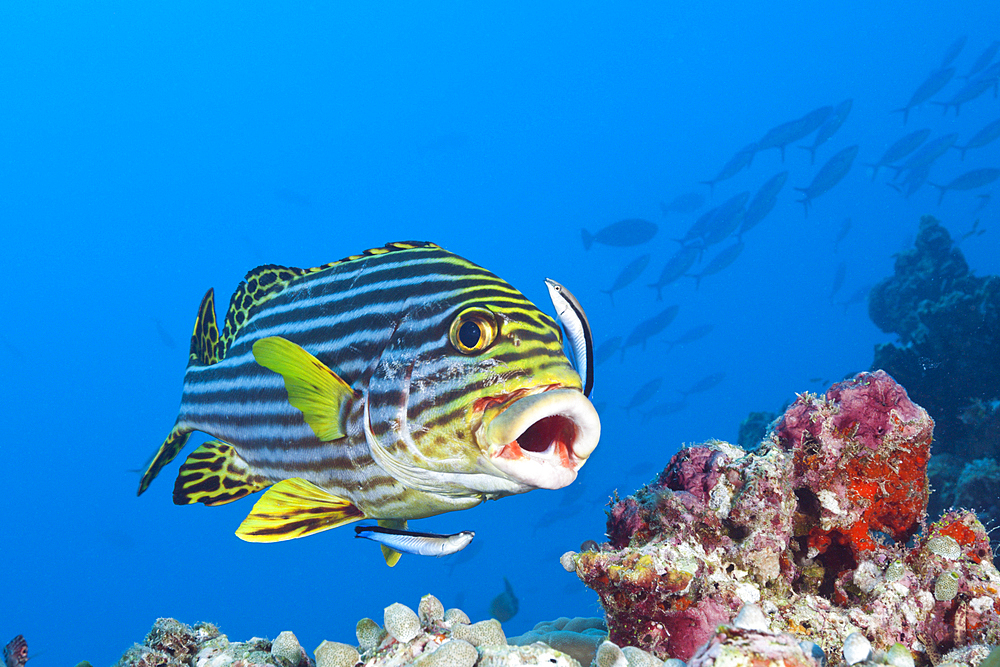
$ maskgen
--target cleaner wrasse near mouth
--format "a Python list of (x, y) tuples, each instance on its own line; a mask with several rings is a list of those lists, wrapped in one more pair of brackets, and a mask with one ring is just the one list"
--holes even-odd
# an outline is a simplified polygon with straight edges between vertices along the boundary
[(449, 535), (407, 531), (377, 526), (355, 526), (356, 538), (368, 539), (379, 543), (395, 552), (426, 556), (441, 557), (459, 552), (471, 543), (475, 536), (474, 531), (463, 531)]
[(203, 298), (194, 327), (179, 414), (173, 428), (144, 472), (137, 493), (142, 494), (161, 470), (179, 454), (195, 430), (212, 436), (192, 452), (180, 468), (172, 496), (176, 504), (220, 505), (263, 491), (236, 534), (246, 541), (271, 542), (305, 536), (365, 518), (387, 528), (406, 529), (406, 521), (473, 507), (484, 501), (541, 488), (557, 489), (570, 485), (598, 443), (601, 424), (578, 373), (566, 357), (558, 325), (517, 290), (492, 273), (429, 242), (394, 243), (308, 270), (267, 264), (250, 272), (236, 290), (220, 333), (212, 289)]
[(583, 308), (573, 294), (562, 285), (554, 280), (546, 278), (545, 282), (554, 307), (560, 322), (571, 344), (576, 367), (584, 383), (583, 392), (585, 396), (590, 397), (594, 381), (594, 345), (590, 325)]

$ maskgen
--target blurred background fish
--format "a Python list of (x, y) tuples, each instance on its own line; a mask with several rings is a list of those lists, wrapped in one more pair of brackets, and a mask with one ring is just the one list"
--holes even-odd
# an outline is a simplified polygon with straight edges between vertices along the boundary
[(508, 579), (504, 576), (504, 591), (493, 598), (489, 606), (489, 616), (496, 619), (502, 623), (506, 622), (514, 618), (518, 612), (519, 608), (519, 601), (515, 594), (512, 586)]

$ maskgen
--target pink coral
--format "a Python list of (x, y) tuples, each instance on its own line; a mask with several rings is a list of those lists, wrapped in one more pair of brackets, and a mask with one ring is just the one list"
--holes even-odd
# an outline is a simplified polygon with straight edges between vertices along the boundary
[(696, 648), (714, 636), (716, 626), (749, 601), (771, 608), (773, 628), (791, 631), (837, 652), (846, 627), (860, 628), (879, 650), (899, 641), (918, 654), (918, 662), (969, 642), (996, 642), (1000, 637), (1000, 573), (993, 567), (989, 539), (972, 513), (949, 513), (914, 543), (912, 538), (923, 528), (929, 491), (926, 470), (934, 422), (889, 375), (879, 370), (833, 385), (823, 397), (804, 393), (784, 414), (757, 452), (749, 453), (718, 440), (690, 447), (676, 454), (656, 480), (609, 508), (607, 532), (611, 543), (573, 557), (577, 575), (600, 596), (613, 642), (647, 649), (660, 657), (691, 658)]

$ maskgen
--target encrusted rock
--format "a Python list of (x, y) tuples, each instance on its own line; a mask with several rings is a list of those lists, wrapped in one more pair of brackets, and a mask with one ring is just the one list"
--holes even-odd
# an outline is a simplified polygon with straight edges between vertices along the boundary
[(550, 621), (538, 622), (533, 629), (521, 635), (508, 638), (508, 643), (514, 645), (527, 645), (537, 642), (541, 642), (571, 656), (582, 665), (590, 667), (598, 647), (607, 637), (607, 628), (602, 618), (589, 618), (579, 617), (571, 619), (563, 617)]
[(457, 608), (452, 608), (445, 611), (444, 617), (446, 622), (453, 623), (459, 623), (470, 624), (471, 620), (465, 612)]
[(476, 667), (517, 667), (539, 665), (546, 667), (580, 667), (579, 663), (570, 656), (542, 643), (535, 643), (527, 646), (493, 646), (483, 647), (479, 649), (480, 658)]
[(354, 667), (359, 661), (360, 657), (358, 651), (352, 646), (337, 642), (327, 641), (323, 641), (314, 652), (316, 659), (316, 667)]
[(622, 651), (615, 643), (608, 641), (604, 641), (599, 647), (596, 654), (594, 662), (595, 667), (629, 667), (628, 661), (625, 655)]
[(365, 652), (372, 650), (379, 646), (388, 633), (375, 621), (369, 618), (363, 618), (356, 624), (356, 634), (361, 650)]
[(453, 638), (442, 644), (432, 651), (425, 651), (412, 662), (412, 667), (473, 667), (480, 656), (475, 647), (467, 641)]
[(384, 609), (384, 626), (386, 631), (399, 642), (406, 643), (415, 638), (421, 631), (420, 619), (412, 609), (400, 603), (395, 603)]
[(868, 660), (872, 653), (872, 649), (871, 644), (865, 636), (858, 632), (853, 632), (845, 638), (842, 650), (843, 657), (847, 665), (853, 665)]
[(272, 641), (270, 652), (281, 664), (287, 667), (298, 667), (307, 657), (303, 648), (295, 635), (289, 631), (283, 631)]
[(452, 626), (451, 633), (454, 638), (464, 640), (477, 647), (503, 645), (508, 643), (499, 621), (495, 619), (489, 619), (470, 625), (457, 623)]
[(428, 625), (435, 623), (444, 619), (445, 610), (440, 600), (431, 594), (427, 594), (421, 598), (418, 608), (418, 615), (421, 622)]

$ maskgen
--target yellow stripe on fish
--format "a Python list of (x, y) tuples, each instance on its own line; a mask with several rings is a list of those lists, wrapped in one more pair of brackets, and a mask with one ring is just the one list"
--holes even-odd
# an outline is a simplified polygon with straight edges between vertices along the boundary
[(182, 467), (175, 488), (175, 503), (223, 504), (270, 486), (238, 533), (243, 539), (270, 541), (301, 536), (363, 518), (396, 523), (474, 506), (483, 501), (540, 488), (559, 488), (570, 484), (597, 444), (601, 427), (595, 410), (583, 393), (580, 377), (566, 358), (557, 324), (508, 283), (488, 271), (431, 243), (404, 241), (305, 270), (269, 265), (251, 271), (233, 294), (221, 334), (215, 319), (214, 294), (210, 289), (198, 309), (178, 420), (141, 478), (139, 495), (183, 448), (193, 430), (205, 432), (215, 440), (199, 447)]

